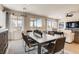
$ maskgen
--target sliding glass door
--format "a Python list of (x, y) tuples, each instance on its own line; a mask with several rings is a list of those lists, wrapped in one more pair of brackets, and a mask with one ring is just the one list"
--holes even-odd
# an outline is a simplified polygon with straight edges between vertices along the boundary
[(9, 38), (10, 40), (14, 40), (21, 39), (21, 32), (23, 31), (24, 23), (24, 17), (22, 16), (10, 15), (9, 20)]

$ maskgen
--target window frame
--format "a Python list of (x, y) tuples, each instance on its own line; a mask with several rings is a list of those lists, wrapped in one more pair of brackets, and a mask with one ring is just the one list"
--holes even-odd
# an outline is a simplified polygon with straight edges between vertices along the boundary
[[(42, 18), (35, 18), (31, 20), (30, 18), (30, 28), (41, 28), (43, 24), (42, 23)], [(40, 23), (41, 25), (39, 27), (38, 23), (40, 19), (41, 20)], [(33, 22), (32, 26), (31, 27), (31, 22)]]

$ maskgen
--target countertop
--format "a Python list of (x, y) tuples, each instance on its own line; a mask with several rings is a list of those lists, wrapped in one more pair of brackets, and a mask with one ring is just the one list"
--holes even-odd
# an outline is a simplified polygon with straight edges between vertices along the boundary
[(8, 29), (2, 28), (0, 28), (0, 33), (5, 32), (3, 31), (8, 31)]

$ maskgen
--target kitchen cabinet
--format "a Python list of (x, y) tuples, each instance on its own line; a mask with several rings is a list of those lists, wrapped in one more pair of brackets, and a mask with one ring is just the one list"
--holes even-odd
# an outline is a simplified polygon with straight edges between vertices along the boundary
[(8, 46), (8, 30), (0, 30), (0, 54), (4, 54), (6, 50), (6, 49)]

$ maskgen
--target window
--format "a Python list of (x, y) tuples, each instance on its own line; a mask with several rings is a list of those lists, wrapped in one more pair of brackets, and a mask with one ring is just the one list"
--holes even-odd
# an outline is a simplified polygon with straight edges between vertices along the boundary
[(33, 21), (30, 21), (30, 27), (33, 27)]
[(52, 24), (52, 28), (57, 28), (58, 26), (57, 25), (57, 21), (53, 21)]
[(30, 18), (30, 27), (34, 27), (34, 24), (35, 18)]
[(37, 27), (42, 27), (42, 20), (41, 19), (37, 19), (37, 23), (36, 21)]
[(49, 28), (53, 27), (51, 26), (52, 22), (51, 20), (47, 20), (47, 27)]
[(18, 28), (18, 30), (23, 30), (23, 27), (24, 23), (23, 25), (24, 19), (24, 17), (22, 16), (10, 15), (10, 23), (9, 28), (12, 30)]
[(48, 19), (47, 22), (47, 30), (57, 29), (57, 21), (52, 19)]
[(30, 23), (30, 27), (36, 27), (34, 28), (38, 27), (42, 27), (42, 19), (38, 18), (37, 19), (35, 18), (31, 18)]

